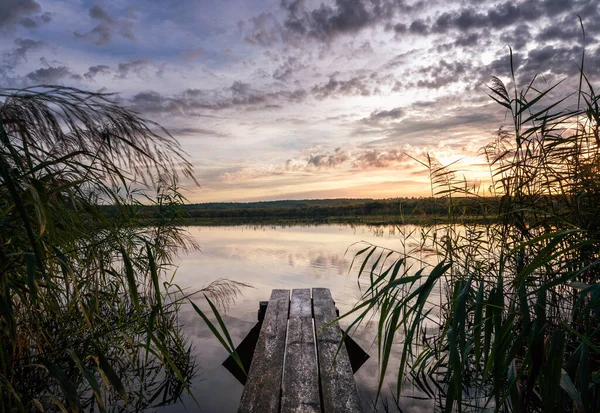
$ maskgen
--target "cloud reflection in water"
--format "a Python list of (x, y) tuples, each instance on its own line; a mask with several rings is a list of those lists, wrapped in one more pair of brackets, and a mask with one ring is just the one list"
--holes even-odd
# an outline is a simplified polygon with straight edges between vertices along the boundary
[[(259, 301), (268, 300), (271, 290), (277, 288), (301, 288), (322, 287), (329, 288), (341, 312), (347, 311), (359, 300), (361, 293), (356, 277), (356, 269), (349, 275), (350, 264), (355, 250), (345, 251), (352, 244), (363, 240), (398, 250), (403, 250), (399, 235), (390, 229), (377, 230), (364, 226), (322, 226), (302, 227), (298, 226), (285, 228), (262, 227), (258, 228), (234, 227), (189, 227), (190, 232), (200, 244), (202, 250), (181, 258), (175, 281), (191, 290), (203, 286), (218, 278), (226, 278), (251, 284), (255, 288), (244, 290), (244, 294), (228, 310), (224, 320), (236, 345), (242, 340), (256, 322)], [(198, 377), (193, 384), (195, 396), (201, 407), (196, 407), (187, 395), (183, 401), (188, 412), (236, 412), (243, 388), (220, 364), (228, 356), (191, 308), (182, 308), (181, 320), (194, 343), (200, 369)], [(376, 324), (375, 320), (352, 335), (355, 341), (372, 356), (355, 375), (361, 397), (366, 404), (365, 411), (373, 411), (367, 404), (375, 397), (378, 372), (377, 359)], [(403, 407), (415, 412), (428, 412), (432, 410), (432, 402), (407, 398), (401, 402)], [(395, 386), (394, 377), (398, 363), (391, 362), (389, 368), (389, 385)], [(165, 407), (161, 412), (175, 412), (184, 409), (181, 405)], [(406, 395), (424, 396), (407, 385)], [(207, 306), (200, 297), (194, 301), (203, 309)], [(397, 353), (391, 360), (400, 359)], [(394, 404), (390, 396), (389, 403)]]

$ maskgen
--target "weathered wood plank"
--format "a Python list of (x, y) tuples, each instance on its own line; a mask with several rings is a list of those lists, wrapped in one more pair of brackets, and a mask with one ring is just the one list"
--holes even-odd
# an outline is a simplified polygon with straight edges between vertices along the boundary
[(342, 347), (336, 357), (337, 348), (342, 336), (339, 324), (335, 323), (325, 329), (324, 326), (336, 319), (335, 306), (329, 289), (323, 288), (313, 288), (312, 292), (313, 300), (313, 310), (317, 344), (322, 395), (323, 411), (329, 413), (339, 413), (362, 412), (361, 405), (352, 371), (350, 361), (345, 346)]
[(282, 390), (281, 413), (317, 413), (321, 413), (317, 363), (313, 322), (312, 318), (311, 297), (310, 289), (293, 289), (291, 299), (286, 349), (284, 377)]
[(272, 290), (271, 295), (255, 351), (245, 387), (242, 396), (238, 412), (243, 413), (257, 412), (264, 413), (279, 413), (286, 334), (290, 299), (290, 290)]

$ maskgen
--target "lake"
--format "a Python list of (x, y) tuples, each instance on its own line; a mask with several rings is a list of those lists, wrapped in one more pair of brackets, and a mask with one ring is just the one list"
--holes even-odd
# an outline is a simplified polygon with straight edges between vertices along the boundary
[[(349, 272), (351, 262), (357, 247), (347, 249), (354, 243), (365, 241), (401, 251), (420, 241), (419, 228), (414, 226), (392, 227), (381, 227), (325, 225), (319, 226), (265, 227), (188, 227), (189, 232), (200, 244), (201, 249), (180, 257), (174, 282), (191, 291), (202, 287), (221, 277), (250, 284), (254, 288), (246, 288), (228, 309), (224, 318), (235, 345), (239, 343), (256, 323), (259, 302), (268, 300), (272, 289), (323, 287), (329, 288), (341, 313), (350, 310), (358, 300), (366, 284), (357, 282), (357, 266)], [(160, 412), (186, 412), (224, 413), (236, 411), (244, 387), (220, 364), (228, 355), (190, 306), (183, 306), (179, 318), (194, 344), (199, 370), (193, 382), (194, 394), (200, 406), (196, 406), (188, 395), (184, 395), (182, 403), (161, 408)], [(351, 336), (371, 357), (354, 376), (366, 411), (373, 411), (372, 401), (375, 397), (378, 374), (375, 322), (360, 329)], [(406, 386), (401, 403), (402, 410), (414, 412), (430, 412), (434, 409), (431, 401), (410, 398), (425, 396), (416, 389)], [(396, 365), (392, 361), (388, 375), (388, 386), (395, 386)], [(413, 232), (407, 245), (399, 231)], [(397, 411), (386, 389), (390, 411)], [(207, 308), (202, 297), (194, 301), (203, 308)], [(385, 411), (384, 405), (380, 402), (377, 411)], [(349, 320), (341, 323), (343, 327), (349, 324)]]

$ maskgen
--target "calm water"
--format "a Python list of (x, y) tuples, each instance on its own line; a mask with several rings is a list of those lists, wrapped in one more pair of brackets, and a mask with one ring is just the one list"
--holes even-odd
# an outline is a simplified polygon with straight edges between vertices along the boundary
[[(348, 272), (355, 248), (346, 253), (348, 247), (359, 241), (366, 241), (398, 250), (404, 250), (403, 239), (397, 229), (341, 226), (330, 225), (314, 227), (262, 228), (232, 227), (188, 227), (190, 233), (199, 243), (202, 249), (181, 257), (175, 280), (182, 288), (197, 289), (219, 278), (226, 278), (251, 284), (255, 288), (247, 289), (229, 308), (224, 319), (236, 346), (256, 323), (259, 300), (268, 300), (271, 290), (277, 288), (298, 288), (325, 287), (330, 289), (337, 306), (342, 313), (348, 310), (359, 300), (361, 290), (357, 282), (356, 268)], [(186, 412), (224, 413), (237, 411), (243, 387), (221, 364), (228, 355), (190, 307), (183, 307), (181, 314), (181, 320), (195, 347), (199, 369), (198, 375), (193, 382), (194, 394), (199, 403), (199, 408), (185, 395), (183, 403), (163, 408), (160, 412)], [(375, 395), (378, 370), (374, 325), (367, 325), (352, 336), (371, 357), (354, 376), (366, 411), (373, 411), (372, 402)], [(432, 412), (432, 402), (403, 397), (400, 404), (405, 411), (418, 412)], [(390, 365), (389, 384), (395, 386), (395, 364)], [(411, 241), (418, 242), (418, 228), (404, 226), (403, 230), (417, 230)], [(416, 390), (406, 387), (408, 396), (424, 396)], [(203, 299), (197, 299), (196, 303), (204, 308)], [(380, 404), (378, 411), (386, 411)]]

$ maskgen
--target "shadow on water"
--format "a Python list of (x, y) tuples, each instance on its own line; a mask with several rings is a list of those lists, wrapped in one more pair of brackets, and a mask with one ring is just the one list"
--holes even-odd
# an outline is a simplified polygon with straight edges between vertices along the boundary
[[(257, 322), (236, 348), (237, 353), (243, 366), (243, 371), (232, 356), (228, 356), (222, 364), (242, 385), (246, 385), (247, 377), (245, 372), (249, 372), (256, 346), (259, 338), (268, 304), (267, 300), (259, 302), (258, 318)], [(348, 354), (353, 373), (356, 373), (364, 363), (371, 357), (354, 341), (350, 335), (344, 335), (344, 344)], [(338, 317), (340, 311), (336, 310)]]

